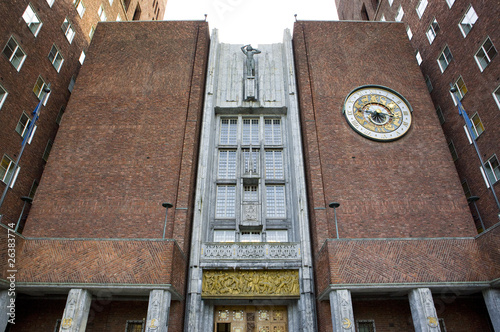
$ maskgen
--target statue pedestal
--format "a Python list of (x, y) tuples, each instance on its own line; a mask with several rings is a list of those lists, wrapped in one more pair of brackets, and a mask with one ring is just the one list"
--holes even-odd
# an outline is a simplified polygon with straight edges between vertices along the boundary
[(250, 76), (252, 77), (248, 77), (245, 79), (244, 96), (244, 100), (246, 101), (257, 100), (256, 93), (257, 95), (256, 83), (255, 76)]

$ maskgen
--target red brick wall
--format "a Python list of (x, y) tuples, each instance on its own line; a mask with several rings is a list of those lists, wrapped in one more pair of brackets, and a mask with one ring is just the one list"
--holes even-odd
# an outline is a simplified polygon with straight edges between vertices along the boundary
[[(294, 51), (297, 70), (307, 177), (308, 181), (309, 205), (314, 245), (316, 252), (326, 239), (335, 237), (334, 213), (328, 206), (328, 202), (337, 201), (341, 204), (337, 211), (339, 238), (453, 237), (475, 235), (475, 228), (461, 186), (423, 78), (406, 35), (403, 24), (384, 24), (356, 22), (297, 22), (294, 29)], [(354, 132), (349, 126), (342, 113), (343, 101), (352, 89), (365, 84), (376, 84), (389, 87), (401, 93), (413, 108), (413, 124), (406, 136), (394, 142), (382, 143), (369, 140)]]

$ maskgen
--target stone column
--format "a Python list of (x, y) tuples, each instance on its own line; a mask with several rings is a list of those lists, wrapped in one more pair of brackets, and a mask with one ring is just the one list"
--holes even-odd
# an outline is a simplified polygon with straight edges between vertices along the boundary
[(500, 332), (500, 289), (487, 289), (483, 291), (483, 295), (487, 308), (492, 324), (494, 328), (495, 332)]
[(148, 314), (147, 312), (146, 332), (167, 332), (168, 330), (169, 315), (171, 300), (171, 292), (164, 290), (152, 290), (149, 295)]
[(81, 332), (85, 331), (90, 308), (91, 302), (91, 295), (89, 291), (84, 289), (71, 289), (69, 293), (61, 322), (60, 332)]
[(410, 291), (409, 294), (409, 299), (413, 322), (414, 324), (415, 332), (440, 332), (440, 329), (438, 319), (431, 292), (429, 288), (418, 288)]
[(10, 311), (8, 307), (10, 304), (10, 298), (11, 298), (8, 294), (8, 290), (4, 290), (0, 291), (0, 331), (5, 331), (8, 321), (8, 320), (12, 318), (11, 314), (10, 316)]
[(334, 290), (330, 292), (330, 302), (333, 332), (355, 332), (355, 325), (353, 313), (352, 304), (351, 294), (349, 290)]

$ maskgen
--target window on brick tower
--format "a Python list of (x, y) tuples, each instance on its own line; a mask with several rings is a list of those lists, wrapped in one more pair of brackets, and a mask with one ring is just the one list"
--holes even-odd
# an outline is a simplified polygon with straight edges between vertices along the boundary
[(369, 19), (368, 13), (366, 7), (364, 3), (363, 3), (361, 11), (361, 19), (364, 20), (368, 21)]
[(133, 20), (136, 21), (140, 20), (141, 18), (141, 9), (139, 4), (137, 4), (133, 17)]
[(462, 33), (464, 38), (466, 37), (471, 30), (473, 26), (476, 22), (478, 19), (478, 17), (472, 5), (470, 5), (467, 11), (462, 18), (459, 24), (458, 25)]
[(36, 36), (40, 30), (42, 26), (42, 23), (32, 5), (30, 4), (29, 4), (26, 9), (22, 16), (28, 27), (35, 37)]
[(17, 71), (19, 71), (26, 58), (26, 54), (21, 48), (13, 36), (8, 41), (3, 50), (3, 53), (7, 58), (11, 64), (15, 67)]
[(450, 63), (453, 59), (453, 57), (450, 50), (448, 46), (445, 46), (445, 47), (438, 58), (437, 61), (440, 68), (441, 72), (444, 72)]
[(0, 109), (1, 109), (4, 102), (7, 97), (8, 93), (2, 85), (0, 83)]
[(497, 51), (492, 42), (490, 38), (488, 37), (484, 42), (476, 53), (475, 55), (475, 59), (482, 73), (485, 69), (497, 54)]

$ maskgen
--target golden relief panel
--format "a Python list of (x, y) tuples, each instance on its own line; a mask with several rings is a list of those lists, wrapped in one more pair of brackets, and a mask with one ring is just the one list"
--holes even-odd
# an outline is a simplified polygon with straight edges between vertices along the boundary
[(228, 331), (233, 332), (288, 332), (288, 327), (287, 310), (286, 306), (220, 306), (215, 308), (214, 332), (224, 332)]
[(255, 298), (277, 297), (296, 298), (300, 297), (299, 277), (298, 270), (222, 270), (203, 270), (202, 298), (232, 298), (241, 297), (246, 298), (250, 297)]

